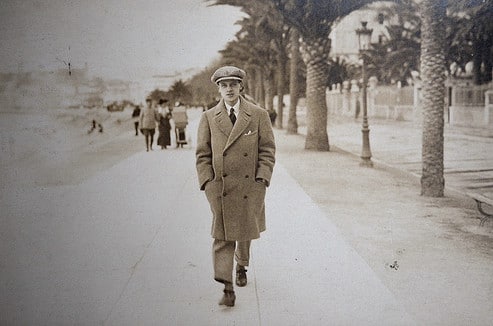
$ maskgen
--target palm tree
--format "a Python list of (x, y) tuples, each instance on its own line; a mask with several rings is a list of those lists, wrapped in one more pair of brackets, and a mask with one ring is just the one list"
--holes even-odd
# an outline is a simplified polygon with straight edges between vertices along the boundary
[(281, 129), (283, 128), (284, 102), (283, 100), (286, 87), (286, 79), (288, 57), (286, 52), (287, 42), (287, 38), (288, 32), (287, 31), (280, 37), (276, 39), (282, 42), (278, 46), (279, 48), (277, 52), (277, 77), (278, 75), (277, 84), (277, 98), (278, 102), (277, 105), (278, 111), (276, 123), (276, 126)]
[(210, 81), (210, 77), (217, 68), (219, 64), (214, 63), (209, 67), (205, 68), (201, 71), (193, 76), (186, 82), (192, 92), (192, 105), (197, 106), (202, 106), (208, 108), (215, 100), (218, 95), (218, 91), (216, 86)]
[(348, 64), (342, 57), (338, 57), (329, 59), (329, 66), (326, 86), (330, 86), (336, 84), (341, 84), (345, 81), (349, 79), (353, 70), (357, 70), (359, 74), (361, 70), (360, 68), (355, 66), (356, 65)]
[(170, 97), (173, 102), (172, 103), (179, 101), (184, 103), (191, 104), (190, 103), (192, 99), (192, 94), (188, 86), (180, 79), (180, 80), (174, 82), (172, 86), (170, 88), (168, 92)]
[[(237, 23), (242, 26), (241, 30), (237, 33), (237, 39), (242, 45), (245, 52), (240, 56), (247, 57), (243, 62), (249, 62), (249, 70), (252, 71), (256, 81), (257, 89), (255, 98), (268, 109), (273, 109), (273, 99), (276, 94), (278, 95), (278, 107), (279, 111), (277, 123), (278, 127), (282, 128), (282, 103), (286, 80), (286, 67), (288, 58), (286, 52), (288, 29), (284, 23), (283, 18), (275, 8), (272, 2), (268, 1), (264, 1), (246, 2), (234, 0), (214, 0), (211, 5), (228, 5), (240, 7), (247, 16)], [(236, 61), (231, 57), (232, 52), (221, 52), (227, 61)]]
[[(248, 91), (253, 91), (255, 100), (270, 110), (273, 106), (274, 86), (274, 74), (276, 66), (276, 55), (271, 46), (271, 37), (257, 29), (256, 22), (249, 18), (245, 18), (239, 22), (242, 27), (236, 35), (236, 39), (228, 43), (226, 49), (219, 51), (222, 55), (222, 63), (237, 65), (242, 67), (248, 71), (247, 78)], [(249, 85), (255, 85), (254, 89)]]
[(444, 116), (445, 94), (445, 75), (444, 40), (445, 28), (444, 21), (446, 14), (446, 0), (422, 0), (421, 5), (422, 25), (421, 60), (423, 125), (422, 138), (422, 161), (421, 194), (425, 196), (440, 197), (444, 196), (444, 166), (443, 162), (444, 154)]
[(388, 36), (372, 44), (367, 57), (369, 74), (376, 76), (381, 83), (386, 84), (390, 84), (400, 80), (404, 86), (411, 77), (412, 71), (419, 71), (420, 45), (421, 47), (421, 18), (419, 12), (419, 4), (414, 0), (399, 0), (398, 4), (391, 5), (382, 9), (382, 14), (390, 23), (386, 27)]
[[(387, 42), (376, 44), (372, 44), (372, 48), (369, 52), (369, 65), (368, 70), (371, 75), (375, 75), (382, 84), (389, 84), (393, 82), (400, 81), (405, 85), (408, 79), (412, 78), (412, 71), (419, 71), (420, 46), (421, 46), (419, 35), (415, 37), (408, 36), (409, 28), (403, 25), (392, 25), (387, 28), (390, 36)], [(417, 34), (420, 34), (418, 29)]]
[[(289, 27), (297, 29), (301, 38), (301, 53), (307, 69), (306, 87), (307, 109), (307, 136), (305, 142), (305, 148), (315, 150), (326, 151), (330, 149), (327, 130), (327, 108), (325, 94), (328, 66), (328, 54), (330, 50), (330, 42), (329, 35), (332, 25), (341, 18), (371, 2), (375, 2), (377, 0), (330, 0), (326, 1), (314, 0), (267, 0), (251, 2), (247, 2), (240, 0), (213, 0), (211, 5), (230, 5), (239, 7), (251, 16), (260, 17), (271, 13), (269, 9), (274, 8), (280, 15)], [(257, 68), (257, 73), (269, 77), (272, 71), (269, 66), (266, 70), (264, 60), (264, 65), (260, 64)], [(258, 40), (256, 36), (249, 45), (254, 46)], [(277, 59), (269, 55), (273, 62)], [(270, 82), (269, 78), (265, 78), (266, 83)], [(265, 71), (259, 70), (263, 66)], [(269, 89), (268, 83), (265, 89)]]
[(296, 28), (292, 28), (290, 31), (290, 84), (289, 82), (290, 90), (290, 105), (289, 110), (288, 121), (287, 134), (298, 134), (297, 110), (296, 110), (298, 102), (299, 97), (298, 96), (299, 91), (298, 88), (299, 87), (298, 74), (300, 62), (299, 45), (299, 34)]
[(289, 28), (284, 22), (283, 18), (276, 9), (273, 3), (269, 1), (257, 1), (255, 6), (245, 8), (244, 11), (249, 14), (250, 18), (256, 27), (256, 38), (260, 35), (270, 41), (270, 47), (276, 63), (275, 72), (275, 78), (277, 101), (278, 113), (276, 122), (276, 126), (281, 129), (283, 128), (283, 97), (286, 86), (286, 71), (288, 59), (287, 51), (287, 47), (289, 39)]
[(297, 29), (301, 37), (301, 54), (307, 70), (306, 92), (307, 112), (307, 136), (305, 140), (305, 149), (323, 151), (328, 151), (330, 148), (327, 130), (327, 108), (325, 95), (330, 47), (329, 34), (334, 23), (351, 12), (360, 8), (369, 3), (374, 2), (373, 0), (271, 0), (289, 25)]
[(157, 88), (148, 94), (149, 97), (157, 102), (164, 99), (168, 99), (169, 95), (169, 93), (163, 90)]
[(473, 80), (475, 84), (483, 84), (492, 81), (493, 56), (492, 52), (493, 44), (493, 2), (481, 0), (457, 0), (451, 3), (452, 18), (455, 20), (452, 28), (451, 39), (450, 41), (453, 46), (452, 50), (457, 50), (457, 55), (463, 57), (466, 61), (473, 60)]

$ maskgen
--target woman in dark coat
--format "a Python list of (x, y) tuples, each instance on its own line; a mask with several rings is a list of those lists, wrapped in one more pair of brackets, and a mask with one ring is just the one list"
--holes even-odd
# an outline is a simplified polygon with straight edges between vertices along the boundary
[(161, 146), (161, 149), (166, 149), (166, 147), (171, 145), (170, 132), (171, 128), (170, 121), (171, 117), (171, 113), (167, 112), (160, 114), (158, 129), (159, 131), (159, 134), (157, 142), (158, 146)]

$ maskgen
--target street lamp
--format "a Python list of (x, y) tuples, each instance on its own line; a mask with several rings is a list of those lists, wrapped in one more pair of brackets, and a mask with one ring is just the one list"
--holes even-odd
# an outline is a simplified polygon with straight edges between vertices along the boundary
[(369, 137), (369, 129), (367, 109), (367, 84), (366, 69), (365, 54), (369, 49), (370, 44), (371, 40), (372, 29), (367, 29), (367, 21), (361, 21), (362, 27), (355, 30), (358, 37), (359, 52), (362, 59), (362, 100), (363, 112), (362, 135), (363, 145), (362, 149), (360, 166), (373, 167), (373, 163), (371, 160), (371, 153)]

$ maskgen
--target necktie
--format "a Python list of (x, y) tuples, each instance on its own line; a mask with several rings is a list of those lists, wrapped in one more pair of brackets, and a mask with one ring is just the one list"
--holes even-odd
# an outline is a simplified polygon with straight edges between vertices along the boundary
[(233, 127), (236, 121), (236, 116), (234, 112), (234, 108), (231, 108), (230, 111), (229, 117), (233, 125)]

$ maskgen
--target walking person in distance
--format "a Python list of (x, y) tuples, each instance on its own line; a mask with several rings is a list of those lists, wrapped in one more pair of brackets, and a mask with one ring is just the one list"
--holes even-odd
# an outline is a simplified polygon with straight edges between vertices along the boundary
[(170, 134), (171, 128), (170, 120), (172, 117), (171, 113), (167, 111), (164, 105), (169, 101), (165, 100), (161, 100), (160, 105), (159, 119), (158, 126), (159, 134), (157, 142), (158, 146), (161, 146), (161, 149), (165, 149), (171, 145), (171, 138)]
[(146, 103), (147, 105), (145, 109), (141, 111), (139, 119), (139, 123), (141, 130), (145, 137), (146, 149), (147, 151), (152, 150), (153, 143), (156, 126), (156, 122), (159, 121), (159, 117), (158, 113), (156, 109), (156, 101), (150, 98), (146, 98)]
[(141, 110), (139, 105), (136, 105), (132, 113), (132, 119), (134, 123), (135, 132), (135, 136), (138, 136), (139, 126), (139, 119)]

